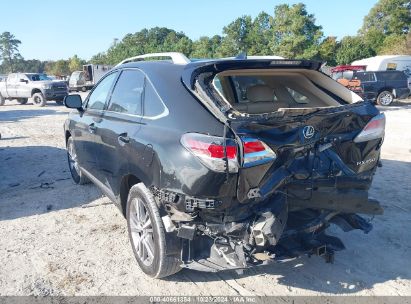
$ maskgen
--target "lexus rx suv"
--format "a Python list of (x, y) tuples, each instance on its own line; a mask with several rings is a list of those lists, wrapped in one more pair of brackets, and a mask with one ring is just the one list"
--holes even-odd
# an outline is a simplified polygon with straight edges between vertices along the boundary
[(102, 78), (83, 102), (79, 95), (66, 96), (65, 106), (75, 109), (69, 115), (64, 126), (69, 166), (73, 180), (79, 185), (92, 181), (117, 205), (126, 218), (131, 245), (140, 268), (148, 275), (157, 278), (169, 276), (184, 268), (206, 271), (237, 270), (309, 254), (323, 256), (327, 262), (333, 262), (334, 252), (344, 248), (343, 242), (327, 233), (327, 228), (334, 223), (346, 231), (359, 229), (367, 233), (372, 229), (371, 223), (360, 215), (382, 214), (383, 210), (377, 200), (369, 198), (368, 192), (379, 161), (385, 126), (385, 118), (371, 102), (365, 101), (320, 71), (321, 63), (313, 61), (280, 59), (274, 58), (201, 60), (191, 61), (178, 52), (138, 56), (125, 60)]

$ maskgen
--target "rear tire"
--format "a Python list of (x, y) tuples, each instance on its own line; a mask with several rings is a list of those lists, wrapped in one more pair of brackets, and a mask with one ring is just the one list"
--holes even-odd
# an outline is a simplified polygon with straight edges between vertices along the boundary
[(0, 93), (0, 106), (3, 106), (5, 103), (5, 99)]
[(47, 101), (44, 97), (42, 93), (36, 93), (32, 95), (33, 104), (34, 104), (40, 107), (42, 107), (46, 105)]
[(23, 105), (27, 103), (28, 102), (28, 98), (18, 98), (17, 101), (19, 104)]
[(69, 137), (67, 141), (66, 150), (67, 148), (67, 155), (68, 163), (71, 175), (74, 182), (75, 183), (81, 185), (89, 183), (90, 181), (84, 174), (81, 170), (79, 164), (78, 165), (77, 155), (72, 137)]
[[(127, 223), (130, 241), (132, 246), (133, 252), (140, 267), (144, 273), (153, 278), (163, 278), (174, 274), (181, 270), (181, 262), (177, 253), (171, 255), (166, 245), (166, 234), (160, 214), (156, 203), (151, 192), (145, 187), (143, 183), (135, 184), (131, 189), (128, 196), (126, 212)], [(179, 240), (173, 240), (172, 244), (178, 244)], [(176, 252), (179, 250), (172, 250)]]
[(390, 105), (393, 101), (394, 99), (394, 95), (389, 91), (383, 91), (378, 95), (377, 100), (377, 104), (382, 106), (386, 106)]

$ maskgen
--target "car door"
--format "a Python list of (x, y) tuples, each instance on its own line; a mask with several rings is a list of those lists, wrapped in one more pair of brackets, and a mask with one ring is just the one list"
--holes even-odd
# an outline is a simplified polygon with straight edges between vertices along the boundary
[(31, 89), (29, 85), (28, 84), (30, 80), (29, 79), (25, 74), (20, 73), (19, 75), (18, 73), (18, 81), (16, 84), (16, 96), (22, 98), (27, 98), (31, 97)]
[(18, 74), (10, 74), (7, 79), (6, 85), (6, 89), (8, 97), (14, 98), (17, 96), (16, 93), (16, 86)]
[(98, 133), (102, 141), (102, 148), (97, 155), (99, 164), (98, 178), (116, 195), (118, 195), (121, 177), (129, 172), (129, 162), (135, 160), (139, 155), (139, 134), (142, 111), (142, 99), (144, 87), (144, 75), (139, 69), (127, 69), (122, 71), (114, 87), (106, 110), (99, 125)]
[(79, 164), (82, 168), (95, 177), (97, 177), (98, 167), (97, 156), (102, 149), (103, 143), (99, 134), (98, 130), (106, 103), (113, 86), (118, 75), (116, 71), (105, 76), (96, 86), (85, 101), (85, 108), (83, 113), (81, 113), (79, 118), (76, 123), (74, 133), (75, 145), (77, 152)]

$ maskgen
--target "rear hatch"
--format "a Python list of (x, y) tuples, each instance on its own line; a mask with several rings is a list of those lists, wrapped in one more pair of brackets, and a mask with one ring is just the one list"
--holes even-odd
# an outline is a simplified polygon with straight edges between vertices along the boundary
[[(359, 97), (340, 85), (334, 86), (335, 81), (329, 82), (319, 70), (321, 64), (312, 61), (268, 60), (230, 60), (189, 64), (186, 68), (183, 77), (183, 82), (192, 93), (231, 130), (239, 145), (240, 154), (237, 194), (237, 198), (242, 204), (254, 200), (267, 198), (275, 192), (286, 192), (291, 209), (306, 208), (331, 209), (350, 213), (380, 214), (382, 210), (368, 198), (368, 191), (376, 168), (379, 162), (380, 150), (383, 140), (385, 124), (385, 118), (371, 102), (358, 101)], [(307, 104), (291, 108), (280, 108), (275, 111), (266, 113), (241, 113), (235, 109), (245, 105), (229, 104), (221, 95), (213, 84), (216, 75), (223, 72), (227, 74), (236, 70), (244, 72), (253, 70), (257, 74), (265, 75), (267, 71), (281, 70), (286, 76), (289, 72), (306, 70), (317, 71), (313, 74), (312, 85), (338, 103), (334, 105), (314, 106)], [(238, 92), (236, 100), (240, 99), (241, 90), (234, 85)], [(274, 74), (261, 79), (276, 79)], [(277, 87), (276, 80), (270, 82), (271, 87)], [(278, 82), (283, 82), (284, 77), (280, 77)], [(259, 83), (254, 86), (266, 86)], [(233, 83), (233, 78), (228, 79)], [(281, 100), (275, 99), (281, 104)]]

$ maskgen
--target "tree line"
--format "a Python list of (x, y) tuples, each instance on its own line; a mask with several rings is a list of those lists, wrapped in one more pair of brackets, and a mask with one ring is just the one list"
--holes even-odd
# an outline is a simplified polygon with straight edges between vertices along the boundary
[[(115, 64), (126, 58), (146, 53), (172, 51), (181, 52), (191, 58), (214, 58), (235, 56), (244, 52), (250, 55), (278, 55), (286, 58), (326, 60), (327, 65), (348, 64), (355, 60), (382, 54), (411, 54), (411, 0), (379, 0), (364, 19), (363, 24), (356, 36), (346, 36), (339, 40), (333, 36), (324, 36), (322, 25), (317, 24), (314, 15), (308, 12), (306, 6), (302, 3), (292, 5), (284, 4), (275, 7), (272, 15), (262, 11), (255, 19), (248, 15), (241, 16), (224, 27), (222, 35), (204, 36), (196, 40), (192, 40), (182, 32), (178, 32), (172, 29), (161, 27), (156, 27), (149, 29), (143, 29), (135, 33), (129, 33), (121, 40), (115, 39), (109, 49), (93, 56), (89, 62), (96, 64)], [(85, 61), (75, 56), (67, 60), (61, 60), (53, 62), (43, 62), (36, 60), (25, 61), (18, 53), (18, 46), (20, 42), (11, 35), (11, 46), (5, 47), (4, 32), (0, 37), (0, 58), (3, 62), (0, 66), (0, 73), (9, 70), (42, 70), (52, 74), (67, 74), (71, 71), (80, 68)], [(350, 16), (342, 16), (346, 21), (350, 23)], [(15, 58), (9, 56), (10, 49)]]

